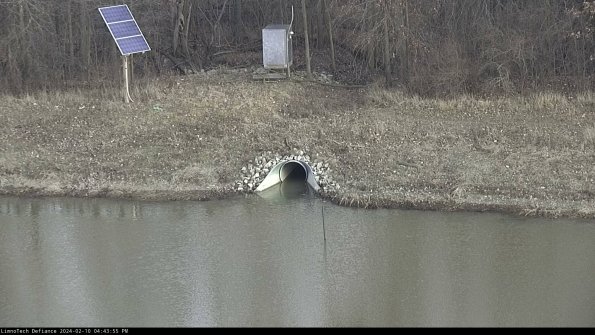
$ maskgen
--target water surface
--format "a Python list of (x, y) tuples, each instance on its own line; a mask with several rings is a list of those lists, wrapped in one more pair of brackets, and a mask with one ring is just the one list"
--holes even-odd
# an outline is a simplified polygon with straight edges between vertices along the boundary
[[(257, 196), (227, 200), (202, 202), (143, 202), (96, 199), (34, 199), (0, 198), (0, 327), (35, 326), (595, 326), (595, 224), (591, 221), (531, 219), (494, 214), (351, 209), (335, 206), (314, 198), (301, 197), (264, 199)], [(327, 242), (323, 240), (322, 211), (323, 204)]]

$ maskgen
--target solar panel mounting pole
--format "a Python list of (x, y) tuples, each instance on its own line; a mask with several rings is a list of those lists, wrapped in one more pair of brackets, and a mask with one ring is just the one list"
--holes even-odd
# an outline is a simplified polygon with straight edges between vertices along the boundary
[(288, 36), (286, 38), (286, 44), (287, 42), (286, 49), (286, 53), (287, 73), (287, 78), (290, 78), (291, 73), (290, 66), (290, 56), (289, 51), (290, 45), (292, 42), (292, 36), (293, 34), (292, 27), (294, 19), (294, 8), (292, 5), (291, 10), (291, 20), (289, 26)]
[(124, 85), (123, 93), (124, 95), (124, 99), (125, 103), (130, 103), (129, 86), (128, 57), (129, 56), (125, 55), (123, 56), (122, 57), (123, 61), (123, 65)]
[(130, 54), (129, 57), (129, 81), (132, 82), (134, 81), (134, 54)]
[(146, 40), (127, 5), (115, 5), (117, 6), (102, 7), (98, 9), (122, 56), (124, 81), (123, 79), (123, 88), (124, 100), (126, 103), (133, 102), (130, 96), (129, 83), (133, 74), (132, 71), (131, 56), (135, 53), (143, 53), (151, 50)]

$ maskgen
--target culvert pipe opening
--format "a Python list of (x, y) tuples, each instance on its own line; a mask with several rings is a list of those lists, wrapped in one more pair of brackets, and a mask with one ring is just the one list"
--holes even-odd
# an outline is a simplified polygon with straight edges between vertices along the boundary
[(295, 161), (291, 161), (286, 163), (281, 167), (280, 172), (280, 182), (306, 182), (308, 175), (306, 169), (303, 165)]
[(314, 175), (311, 167), (305, 162), (294, 160), (289, 161), (281, 162), (275, 165), (264, 179), (258, 186), (255, 191), (263, 191), (279, 183), (286, 184), (285, 187), (290, 187), (290, 185), (305, 184), (317, 192), (320, 188)]

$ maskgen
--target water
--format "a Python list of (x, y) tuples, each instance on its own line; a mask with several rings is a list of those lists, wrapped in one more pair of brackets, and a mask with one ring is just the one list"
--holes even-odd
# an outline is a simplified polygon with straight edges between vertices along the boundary
[(493, 214), (350, 209), (325, 203), (326, 245), (323, 239), (320, 199), (299, 197), (266, 199), (253, 196), (229, 200), (202, 202), (140, 202), (97, 199), (32, 199), (0, 198), (0, 327), (39, 326), (595, 326), (595, 223), (587, 221), (530, 219)]

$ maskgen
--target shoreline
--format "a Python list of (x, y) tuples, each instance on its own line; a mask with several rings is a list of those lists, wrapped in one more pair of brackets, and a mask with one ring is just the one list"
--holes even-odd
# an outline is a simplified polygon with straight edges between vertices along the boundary
[(118, 100), (116, 91), (47, 92), (22, 97), (0, 96), (0, 195), (94, 197), (146, 200), (206, 200), (227, 198), (253, 189), (264, 171), (263, 161), (301, 151), (313, 162), (324, 162), (325, 176), (317, 176), (331, 187), (325, 188), (322, 197), (340, 205), (364, 208), (393, 208), (448, 211), (499, 212), (525, 216), (562, 217), (595, 219), (595, 94), (587, 92), (571, 97), (545, 92), (525, 97), (504, 97), (487, 99), (465, 96), (445, 100), (423, 98), (381, 88), (377, 85), (356, 89), (328, 86), (306, 81), (294, 80), (266, 83), (252, 81), (249, 71), (224, 69), (198, 75), (165, 77), (157, 81), (138, 81), (132, 92), (137, 102), (126, 105)]
[[(419, 210), (428, 211), (451, 212), (499, 213), (522, 217), (529, 217), (583, 219), (595, 219), (595, 212), (588, 212), (578, 206), (575, 202), (563, 201), (555, 201), (558, 207), (542, 207), (553, 204), (526, 199), (505, 199), (501, 198), (496, 201), (485, 201), (477, 200), (473, 201), (457, 200), (443, 196), (422, 196), (412, 197), (408, 199), (404, 197), (360, 196), (351, 195), (347, 192), (323, 192), (315, 193), (320, 198), (339, 206), (371, 210), (380, 209)], [(237, 192), (231, 184), (227, 188), (203, 190), (197, 189), (156, 189), (150, 190), (146, 188), (134, 189), (112, 189), (105, 187), (101, 189), (84, 189), (58, 190), (53, 188), (9, 187), (0, 187), (0, 196), (32, 198), (63, 197), (86, 199), (101, 198), (105, 199), (160, 202), (165, 201), (202, 201), (223, 200), (238, 196), (243, 196), (256, 193), (252, 191)]]

